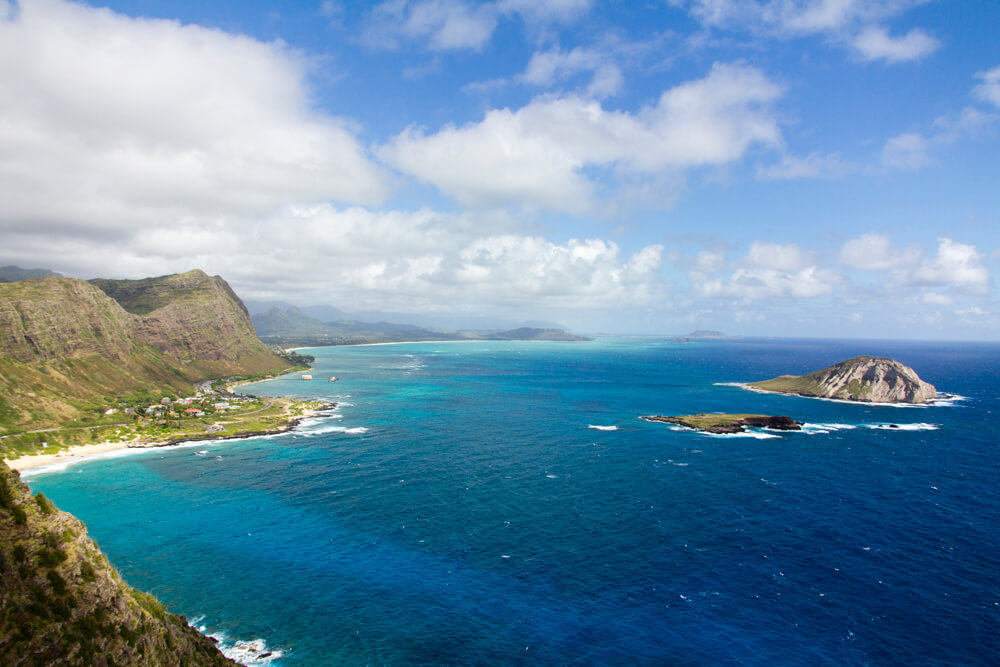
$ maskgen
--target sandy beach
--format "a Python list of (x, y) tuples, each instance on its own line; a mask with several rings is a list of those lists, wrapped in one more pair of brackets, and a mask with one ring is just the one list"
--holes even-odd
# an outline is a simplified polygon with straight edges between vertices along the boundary
[(131, 443), (123, 442), (103, 442), (99, 443), (73, 446), (54, 454), (33, 454), (25, 455), (12, 459), (3, 459), (10, 468), (21, 471), (57, 463), (71, 462), (128, 448)]

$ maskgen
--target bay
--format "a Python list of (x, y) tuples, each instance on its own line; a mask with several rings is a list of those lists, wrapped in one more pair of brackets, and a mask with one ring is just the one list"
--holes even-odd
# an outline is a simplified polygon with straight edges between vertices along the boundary
[[(603, 338), (587, 343), (513, 342), (426, 343), (308, 350), (317, 357), (310, 382), (294, 376), (242, 388), (249, 393), (331, 399), (339, 408), (291, 434), (146, 451), (25, 476), (29, 484), (81, 519), (126, 579), (232, 646), (235, 639), (262, 639), (263, 663), (287, 665), (372, 664), (994, 664), (1000, 660), (1000, 479), (993, 422), (1000, 409), (1000, 345), (873, 341), (727, 339), (683, 344), (656, 338)], [(815, 370), (859, 354), (893, 357), (960, 400), (932, 407), (875, 406), (755, 393), (727, 384)], [(808, 424), (802, 433), (755, 432), (737, 437), (710, 436), (637, 419), (640, 415), (715, 412), (784, 413)]]

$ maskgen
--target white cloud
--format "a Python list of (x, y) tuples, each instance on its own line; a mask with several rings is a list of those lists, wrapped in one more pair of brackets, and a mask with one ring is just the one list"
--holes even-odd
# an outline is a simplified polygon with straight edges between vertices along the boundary
[(558, 81), (564, 81), (581, 72), (588, 72), (593, 75), (586, 90), (589, 97), (601, 98), (613, 95), (620, 91), (625, 81), (620, 68), (611, 62), (607, 53), (603, 51), (581, 47), (577, 47), (566, 53), (557, 48), (547, 51), (534, 53), (525, 70), (517, 79), (531, 85), (548, 88)]
[(914, 274), (914, 281), (919, 284), (934, 286), (951, 286), (978, 293), (985, 292), (989, 284), (988, 272), (982, 264), (983, 255), (974, 246), (954, 241), (948, 238), (940, 238), (936, 256), (917, 269)]
[(471, 2), (464, 0), (385, 0), (371, 9), (361, 40), (372, 48), (397, 49), (405, 43), (417, 43), (432, 51), (482, 50), (490, 40), (501, 19), (513, 15), (520, 15), (532, 26), (569, 22), (586, 13), (591, 8), (592, 0), (557, 0), (550, 2), (536, 2), (525, 0), (501, 0), (493, 3)]
[(753, 242), (744, 258), (734, 263), (735, 269), (727, 276), (707, 277), (709, 273), (719, 273), (723, 270), (721, 253), (704, 252), (699, 255), (695, 270), (689, 274), (701, 296), (745, 300), (754, 300), (784, 298), (813, 298), (831, 293), (836, 285), (842, 282), (839, 274), (829, 269), (818, 266), (812, 253), (792, 243), (785, 244)]
[(747, 30), (783, 38), (791, 38), (817, 34), (827, 36), (832, 43), (844, 45), (866, 60), (885, 59), (888, 63), (919, 59), (935, 51), (940, 45), (938, 40), (919, 29), (914, 29), (902, 37), (894, 37), (875, 23), (898, 15), (927, 0), (691, 0), (688, 4), (692, 15), (705, 26), (731, 30)]
[(449, 50), (464, 49), (481, 50), (490, 39), (497, 24), (497, 16), (493, 5), (476, 5), (458, 0), (386, 0), (373, 8), (363, 39), (369, 46), (381, 48), (398, 48), (402, 41), (422, 41), (430, 50)]
[(853, 46), (864, 59), (869, 61), (882, 60), (893, 63), (920, 59), (932, 53), (940, 47), (940, 42), (919, 29), (913, 29), (903, 37), (896, 37), (890, 36), (885, 28), (880, 26), (868, 26), (852, 40)]
[(389, 194), (387, 175), (371, 162), (349, 123), (311, 110), (305, 78), (308, 63), (287, 47), (170, 21), (131, 19), (111, 12), (53, 0), (25, 0), (11, 17), (0, 22), (0, 201), (4, 201), (2, 224), (11, 229), (48, 225), (50, 230), (72, 233), (75, 228), (129, 234), (144, 226), (169, 224), (180, 219), (208, 220), (225, 215), (259, 215), (292, 200), (379, 203)]
[(1000, 108), (1000, 65), (989, 70), (977, 73), (975, 77), (983, 81), (974, 88), (974, 94), (977, 98), (990, 103)]
[(914, 132), (908, 132), (889, 138), (882, 150), (882, 163), (889, 167), (905, 170), (916, 170), (934, 163), (929, 153), (929, 142), (924, 135)]
[(715, 64), (707, 77), (682, 84), (663, 92), (656, 105), (633, 113), (606, 110), (596, 101), (575, 97), (538, 99), (516, 111), (505, 109), (488, 111), (483, 121), (459, 127), (447, 126), (431, 136), (412, 126), (380, 149), (379, 156), (397, 168), (435, 186), (464, 205), (480, 207), (526, 205), (552, 210), (582, 213), (594, 210), (596, 181), (585, 171), (592, 168), (621, 170), (630, 175), (655, 175), (665, 171), (735, 162), (753, 145), (775, 146), (781, 143), (780, 128), (770, 105), (783, 91), (759, 70), (745, 65)]
[(812, 152), (803, 158), (791, 155), (784, 155), (779, 163), (767, 166), (758, 166), (756, 171), (757, 177), (763, 180), (787, 180), (811, 178), (839, 178), (854, 170), (855, 166), (841, 157), (839, 153), (824, 155), (818, 152)]
[(806, 252), (794, 243), (779, 244), (771, 243), (753, 242), (750, 247), (745, 260), (752, 268), (785, 271), (798, 271), (806, 268), (813, 264), (811, 253)]
[[(891, 292), (898, 289), (917, 287), (951, 288), (970, 293), (984, 293), (989, 285), (988, 271), (982, 263), (983, 256), (975, 246), (958, 242), (946, 237), (939, 238), (935, 257), (929, 258), (914, 244), (902, 250), (895, 248), (887, 236), (876, 234), (867, 234), (845, 243), (840, 252), (841, 262), (850, 268), (874, 271), (885, 271), (891, 274), (882, 286)], [(926, 292), (923, 298), (926, 303), (942, 303), (948, 296), (933, 292)]]
[(925, 304), (946, 306), (954, 303), (954, 299), (948, 295), (937, 292), (927, 292), (923, 295), (922, 300)]
[(721, 297), (745, 300), (755, 300), (773, 298), (812, 298), (831, 293), (835, 284), (839, 282), (840, 276), (833, 271), (812, 266), (798, 271), (791, 272), (763, 269), (738, 269), (726, 280), (718, 279), (702, 284), (699, 289), (702, 295), (708, 297)]
[(874, 271), (880, 271), (900, 268), (914, 265), (920, 261), (922, 254), (918, 248), (911, 246), (904, 250), (896, 249), (888, 236), (871, 233), (846, 242), (840, 250), (840, 261), (850, 268)]

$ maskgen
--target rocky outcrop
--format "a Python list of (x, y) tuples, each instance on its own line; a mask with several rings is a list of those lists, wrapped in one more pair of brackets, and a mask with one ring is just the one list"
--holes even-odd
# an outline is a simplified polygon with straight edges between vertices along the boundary
[(867, 356), (859, 356), (818, 371), (800, 376), (785, 375), (767, 381), (748, 383), (749, 387), (762, 390), (807, 396), (876, 403), (902, 403), (921, 404), (935, 398), (937, 394), (935, 387), (921, 379), (914, 370), (892, 359)]
[(715, 434), (729, 434), (745, 432), (747, 427), (767, 428), (777, 430), (801, 430), (802, 423), (794, 420), (787, 416), (754, 415), (748, 414), (702, 414), (675, 416), (665, 416), (659, 415), (643, 417), (645, 421), (668, 423), (674, 424), (704, 432)]
[(16, 474), (0, 461), (0, 664), (16, 667), (26, 665), (236, 665), (221, 654), (212, 640), (191, 628), (183, 617), (171, 614), (152, 596), (129, 587), (87, 534), (84, 525), (74, 517), (59, 510), (41, 494), (33, 496)]

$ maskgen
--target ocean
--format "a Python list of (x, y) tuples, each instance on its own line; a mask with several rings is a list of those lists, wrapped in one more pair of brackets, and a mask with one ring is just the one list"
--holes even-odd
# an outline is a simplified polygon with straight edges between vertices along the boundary
[[(339, 407), (289, 433), (239, 441), (201, 442), (89, 461), (61, 469), (24, 473), (27, 482), (83, 521), (128, 582), (153, 594), (249, 664), (297, 665), (440, 664), (637, 665), (984, 665), (1000, 663), (1000, 472), (996, 420), (1000, 413), (1000, 344), (726, 338), (685, 343), (653, 338), (601, 338), (591, 342), (461, 342), (314, 349), (313, 381), (288, 377), (241, 388), (247, 393), (335, 400)], [(930, 407), (875, 406), (757, 393), (727, 384), (813, 371), (859, 354), (894, 357), (956, 399)], [(807, 424), (802, 432), (757, 431), (737, 436), (714, 436), (638, 419), (641, 415), (740, 412), (788, 415)]]

